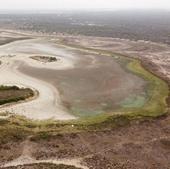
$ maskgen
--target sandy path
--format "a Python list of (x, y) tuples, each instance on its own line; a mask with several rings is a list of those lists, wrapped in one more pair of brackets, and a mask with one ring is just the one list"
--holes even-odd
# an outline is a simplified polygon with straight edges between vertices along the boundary
[[(37, 37), (36, 39), (32, 39), (13, 42), (2, 46), (0, 46), (0, 54), (3, 65), (1, 65), (1, 72), (4, 76), (0, 76), (0, 84), (14, 84), (21, 85), (35, 89), (39, 92), (39, 97), (35, 100), (25, 103), (14, 105), (1, 109), (1, 111), (9, 111), (17, 114), (24, 115), (29, 118), (41, 120), (52, 118), (58, 120), (65, 120), (74, 119), (75, 117), (70, 115), (68, 111), (77, 113), (80, 116), (84, 116), (86, 111), (86, 115), (94, 114), (103, 113), (107, 111), (110, 112), (119, 107), (126, 98), (133, 97), (140, 94), (144, 99), (145, 93), (143, 90), (146, 84), (144, 80), (136, 76), (125, 71), (111, 56), (107, 57), (103, 57), (98, 53), (92, 51), (76, 49), (57, 44), (56, 42), (46, 37)], [(42, 56), (57, 57), (57, 62), (48, 62), (44, 63), (30, 58), (33, 56)], [(60, 91), (60, 96), (58, 91)]]
[(74, 166), (78, 168), (85, 169), (90, 169), (87, 167), (82, 165), (81, 163), (82, 159), (60, 159), (62, 160), (57, 159), (41, 160), (36, 160), (32, 158), (26, 156), (22, 156), (17, 159), (2, 166), (0, 166), (4, 168), (7, 167), (21, 166), (25, 165), (34, 164), (47, 163), (59, 165), (61, 164), (65, 165), (69, 165)]
[[(41, 120), (51, 119), (60, 120), (66, 120), (75, 119), (75, 117), (69, 114), (62, 105), (58, 91), (53, 86), (46, 82), (33, 78), (18, 71), (17, 69), (20, 65), (25, 63), (27, 64), (31, 64), (35, 67), (42, 66), (42, 64), (38, 65), (38, 61), (36, 64), (30, 62), (29, 56), (24, 53), (24, 48), (26, 52), (31, 50), (25, 45), (24, 47), (24, 41), (20, 42), (16, 42), (5, 45), (0, 47), (0, 52), (1, 56), (7, 55), (10, 54), (17, 55), (11, 58), (7, 57), (3, 57), (1, 58), (2, 64), (0, 67), (0, 72), (1, 74), (0, 79), (0, 83), (1, 85), (6, 84), (16, 85), (28, 87), (38, 91), (39, 95), (37, 99), (27, 102), (19, 104), (15, 104), (7, 107), (1, 107), (0, 112), (9, 112), (14, 113), (19, 115), (23, 115), (30, 119)], [(22, 53), (25, 54), (25, 57), (22, 57)], [(47, 52), (48, 48), (44, 50)], [(63, 67), (65, 62), (63, 60)], [(30, 46), (30, 40), (28, 40)], [(39, 49), (35, 52), (37, 52), (41, 49)], [(46, 68), (49, 65), (45, 65)], [(23, 48), (21, 47), (22, 45), (23, 43)], [(43, 53), (43, 50), (42, 52), (39, 53)], [(36, 48), (36, 46), (33, 47)]]
[(59, 164), (70, 165), (74, 166), (78, 168), (84, 169), (88, 169), (89, 168), (81, 164), (82, 160), (81, 158), (65, 159), (52, 159), (40, 160), (36, 160), (33, 156), (32, 158), (31, 150), (37, 145), (31, 144), (33, 143), (29, 141), (29, 138), (22, 143), (23, 145), (22, 155), (18, 158), (12, 161), (8, 162), (5, 164), (1, 166), (0, 167), (4, 168), (7, 167), (21, 166), (25, 165), (34, 164), (47, 163), (59, 165)]

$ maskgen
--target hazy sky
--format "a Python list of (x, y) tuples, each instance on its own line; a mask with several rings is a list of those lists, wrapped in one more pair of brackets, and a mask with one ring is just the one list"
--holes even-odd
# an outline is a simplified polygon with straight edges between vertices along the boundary
[(130, 9), (134, 8), (155, 9), (169, 9), (170, 11), (170, 0), (0, 0), (0, 10), (11, 9), (15, 10), (18, 9), (24, 10), (25, 9), (34, 9), (38, 10), (47, 9)]

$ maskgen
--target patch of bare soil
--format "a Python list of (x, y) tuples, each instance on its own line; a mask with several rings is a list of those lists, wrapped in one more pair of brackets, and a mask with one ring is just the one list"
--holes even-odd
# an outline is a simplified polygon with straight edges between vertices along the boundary
[(17, 142), (13, 141), (10, 141), (12, 142), (8, 142), (6, 143), (4, 142), (0, 144), (0, 163), (2, 164), (8, 161), (10, 161), (14, 159), (19, 157), (21, 155), (22, 151), (22, 144), (21, 146), (20, 142), (16, 141)]

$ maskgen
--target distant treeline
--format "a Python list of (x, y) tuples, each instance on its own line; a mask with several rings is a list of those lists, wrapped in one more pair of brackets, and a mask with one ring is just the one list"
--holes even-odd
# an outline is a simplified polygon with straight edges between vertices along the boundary
[(48, 14), (0, 14), (0, 23), (1, 27), (14, 28), (25, 30), (30, 30), (44, 32), (52, 33), (56, 33), (60, 32), (61, 33), (82, 34), (92, 36), (101, 36), (122, 38), (134, 40), (148, 40), (167, 43), (170, 44), (170, 12), (164, 11), (120, 11), (115, 12), (71, 12)]

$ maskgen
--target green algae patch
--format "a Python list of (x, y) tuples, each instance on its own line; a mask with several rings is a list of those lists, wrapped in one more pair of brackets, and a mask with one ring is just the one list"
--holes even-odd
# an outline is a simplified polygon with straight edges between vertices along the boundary
[(148, 99), (146, 103), (144, 105), (139, 112), (140, 115), (149, 116), (159, 116), (167, 112), (167, 108), (168, 106), (166, 102), (166, 98), (168, 97), (169, 93), (169, 89), (168, 84), (164, 81), (146, 70), (141, 66), (140, 61), (136, 60), (133, 60), (127, 65), (129, 70), (143, 78), (148, 82), (148, 86), (146, 90)]
[(121, 107), (125, 108), (134, 107), (138, 108), (144, 106), (145, 102), (146, 102), (145, 97), (139, 96), (129, 96), (131, 97), (127, 98), (121, 102)]

